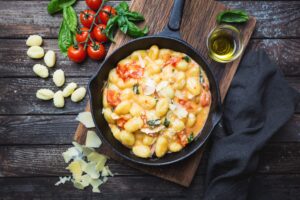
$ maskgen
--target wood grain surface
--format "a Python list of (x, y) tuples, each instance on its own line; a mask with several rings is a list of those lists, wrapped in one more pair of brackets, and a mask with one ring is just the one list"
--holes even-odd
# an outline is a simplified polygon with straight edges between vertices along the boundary
[[(83, 191), (75, 189), (70, 183), (56, 188), (53, 184), (58, 180), (58, 176), (70, 175), (64, 170), (66, 166), (62, 161), (61, 153), (70, 146), (77, 123), (74, 119), (78, 113), (84, 109), (87, 99), (83, 103), (77, 104), (67, 101), (68, 107), (62, 110), (54, 109), (51, 102), (41, 102), (34, 98), (36, 89), (42, 87), (53, 87), (51, 79), (44, 81), (35, 77), (31, 69), (35, 61), (27, 59), (25, 41), (29, 34), (42, 34), (45, 39), (44, 49), (53, 49), (57, 52), (58, 58), (57, 68), (62, 68), (66, 73), (66, 81), (74, 80), (85, 86), (89, 78), (97, 69), (100, 63), (87, 60), (83, 65), (76, 65), (60, 55), (57, 46), (57, 33), (61, 15), (51, 16), (47, 14), (46, 7), (48, 0), (0, 0), (0, 89), (0, 199), (8, 200), (13, 199), (103, 199), (107, 200), (118, 199), (160, 200), (165, 199), (184, 200), (202, 199), (203, 195), (205, 172), (209, 150), (204, 153), (202, 163), (199, 167), (192, 183), (189, 188), (184, 188), (170, 182), (151, 176), (115, 161), (109, 159), (109, 165), (116, 176), (110, 179), (101, 189), (102, 194), (93, 194), (90, 188)], [(300, 1), (252, 1), (237, 0), (220, 2), (231, 7), (244, 9), (257, 19), (256, 29), (248, 45), (248, 50), (255, 50), (263, 48), (274, 62), (280, 67), (291, 86), (300, 91), (300, 11)], [(261, 152), (260, 163), (251, 188), (251, 200), (295, 200), (299, 199), (300, 183), (299, 161), (300, 141), (300, 115), (296, 113), (289, 122), (278, 132)], [(84, 0), (80, 0), (75, 7), (77, 12), (86, 8)], [(113, 0), (109, 3), (114, 5), (118, 2)], [(300, 113), (300, 105), (296, 112)]]
[[(219, 83), (221, 98), (223, 102), (229, 87), (232, 79), (238, 67), (241, 57), (234, 61), (225, 65), (214, 62), (210, 59), (209, 60), (206, 44), (206, 37), (211, 30), (216, 26), (216, 15), (221, 11), (227, 9), (223, 4), (213, 1), (200, 0), (196, 1), (186, 1), (183, 14), (180, 32), (183, 39), (195, 48), (205, 57), (209, 64)], [(103, 143), (99, 151), (104, 154), (118, 161), (142, 171), (176, 183), (188, 187), (191, 183), (200, 163), (205, 147), (202, 148), (186, 160), (166, 166), (154, 167), (144, 166), (130, 162), (122, 158), (114, 152), (108, 144)], [(168, 22), (168, 18), (173, 4), (172, 0), (166, 0), (159, 4), (154, 0), (133, 0), (130, 9), (144, 13), (146, 24), (148, 24), (151, 30), (151, 34), (160, 32)], [(256, 21), (252, 16), (249, 21), (244, 25), (240, 27), (241, 32), (243, 35), (243, 39), (242, 43), (246, 47), (249, 41), (255, 26)], [(84, 145), (87, 130), (82, 124), (79, 124), (75, 133), (74, 140)], [(116, 43), (111, 46), (107, 54), (109, 54), (116, 49), (116, 48), (129, 41), (129, 38), (118, 32), (115, 38)], [(205, 8), (205, 9), (200, 16), (198, 12), (201, 8)], [(90, 111), (90, 106), (88, 102), (86, 109), (86, 111)], [(156, 13), (155, 17), (152, 13)]]

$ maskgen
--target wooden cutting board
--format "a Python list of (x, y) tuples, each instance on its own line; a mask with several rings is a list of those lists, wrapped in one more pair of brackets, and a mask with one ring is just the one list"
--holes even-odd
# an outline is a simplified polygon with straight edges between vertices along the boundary
[[(228, 64), (222, 64), (212, 61), (208, 56), (206, 45), (206, 38), (208, 34), (216, 25), (216, 17), (219, 12), (227, 9), (222, 3), (209, 0), (187, 0), (185, 4), (184, 12), (181, 27), (181, 37), (190, 44), (202, 54), (207, 60), (219, 83), (222, 101), (223, 101), (225, 97), (233, 77), (236, 71), (240, 61), (240, 59)], [(120, 162), (142, 171), (159, 177), (179, 184), (183, 186), (189, 186), (193, 178), (200, 163), (204, 149), (204, 148), (201, 149), (189, 158), (181, 162), (169, 166), (157, 167), (151, 167), (135, 164), (123, 159), (114, 153), (107, 144), (103, 144), (98, 151)], [(133, 0), (131, 6), (131, 10), (141, 12), (145, 17), (145, 24), (149, 25), (150, 30), (150, 34), (159, 33), (168, 22), (170, 12), (173, 4), (173, 0), (165, 0), (161, 1), (153, 0)], [(247, 23), (239, 27), (243, 35), (244, 40), (242, 44), (246, 47), (253, 31), (255, 27), (256, 19), (252, 17)], [(115, 49), (131, 39), (118, 31), (115, 38), (116, 43), (111, 45), (108, 54), (109, 54)], [(87, 130), (82, 124), (79, 124), (74, 137), (75, 141), (84, 144)], [(89, 102), (85, 110), (90, 111)]]

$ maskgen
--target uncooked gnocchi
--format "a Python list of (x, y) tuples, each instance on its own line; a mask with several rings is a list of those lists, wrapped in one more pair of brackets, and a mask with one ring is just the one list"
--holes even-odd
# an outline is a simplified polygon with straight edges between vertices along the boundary
[(45, 55), (44, 57), (44, 61), (47, 67), (51, 67), (50, 68), (54, 66), (56, 61), (56, 59), (55, 52), (51, 50), (48, 50)]
[(74, 102), (79, 102), (85, 97), (86, 93), (86, 89), (83, 87), (81, 87), (77, 89), (72, 93), (71, 98), (71, 100)]
[(59, 87), (63, 86), (65, 82), (65, 78), (64, 71), (60, 69), (58, 70), (56, 70), (53, 75), (53, 81), (57, 87)]
[[(186, 54), (168, 49), (160, 49), (156, 44), (149, 48), (151, 49), (134, 51), (132, 54), (120, 61), (115, 68), (111, 70), (108, 76), (108, 82), (103, 91), (103, 108), (102, 112), (110, 127), (113, 137), (124, 145), (132, 150), (133, 154), (141, 158), (150, 158), (154, 156), (160, 158), (169, 153), (179, 152), (201, 132), (207, 118), (210, 108), (211, 97), (209, 89), (209, 82), (205, 73), (199, 65), (191, 58)], [(209, 99), (201, 97), (204, 93)]]
[(41, 36), (37, 35), (30, 35), (27, 40), (26, 43), (27, 46), (41, 46), (43, 41)]
[(36, 64), (33, 66), (33, 70), (36, 75), (42, 78), (47, 78), (49, 76), (49, 72), (46, 66), (40, 64)]
[(60, 90), (56, 92), (53, 97), (53, 102), (55, 107), (60, 108), (64, 107), (65, 101), (64, 103), (64, 99), (63, 92)]
[(53, 99), (54, 93), (52, 90), (48, 89), (40, 89), (36, 92), (36, 96), (38, 99), (45, 100), (49, 100)]
[(69, 83), (63, 90), (63, 95), (65, 98), (70, 96), (75, 90), (77, 88), (77, 84), (73, 82)]
[(27, 54), (30, 58), (35, 59), (39, 59), (44, 57), (44, 49), (42, 47), (38, 46), (32, 46), (27, 50)]

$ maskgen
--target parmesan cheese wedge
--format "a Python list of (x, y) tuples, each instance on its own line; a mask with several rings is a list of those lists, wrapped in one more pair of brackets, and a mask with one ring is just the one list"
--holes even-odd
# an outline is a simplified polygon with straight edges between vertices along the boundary
[(95, 131), (88, 131), (87, 133), (85, 145), (87, 147), (95, 148), (99, 148), (102, 143), (100, 139), (97, 135)]
[(80, 122), (87, 128), (94, 128), (95, 126), (94, 122), (93, 121), (92, 116), (90, 112), (81, 112), (81, 114), (80, 112), (76, 118), (76, 120)]

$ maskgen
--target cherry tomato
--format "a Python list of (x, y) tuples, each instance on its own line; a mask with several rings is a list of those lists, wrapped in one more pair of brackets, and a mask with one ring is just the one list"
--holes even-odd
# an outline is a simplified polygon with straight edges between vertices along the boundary
[(103, 30), (105, 30), (106, 26), (105, 24), (100, 24), (96, 26), (93, 29), (92, 34), (95, 39), (99, 42), (107, 42), (108, 40), (107, 36), (106, 36), (104, 32), (103, 34)]
[(102, 3), (102, 0), (86, 0), (86, 3), (89, 8), (95, 11), (97, 11)]
[(88, 46), (87, 51), (88, 56), (92, 59), (97, 60), (103, 59), (105, 57), (105, 53), (106, 54), (104, 45), (102, 45), (102, 44), (98, 42), (93, 42), (95, 43), (92, 43)]
[(117, 120), (117, 126), (121, 128), (124, 128), (125, 123), (129, 120), (123, 119), (125, 118), (121, 118)]
[(116, 106), (121, 102), (119, 93), (113, 90), (109, 89), (107, 91), (107, 101), (110, 105), (115, 107)]
[(132, 78), (136, 79), (140, 78), (143, 74), (144, 73), (144, 69), (140, 66), (134, 63), (127, 63), (129, 64), (122, 65), (118, 65), (116, 70), (118, 75), (124, 80), (129, 79), (127, 78)]
[(91, 24), (92, 25), (94, 18), (94, 17), (96, 13), (92, 10), (85, 10), (81, 12), (80, 15), (80, 20), (82, 25), (88, 28), (90, 28)]
[(88, 33), (89, 29), (85, 27), (82, 27), (76, 34), (76, 41), (80, 43), (84, 42), (86, 41), (88, 37)]
[(209, 92), (207, 92), (203, 91), (201, 94), (200, 98), (200, 102), (202, 106), (203, 107), (208, 106), (210, 103), (211, 97)]
[(187, 145), (188, 143), (188, 138), (186, 134), (186, 131), (184, 130), (182, 131), (177, 133), (177, 134), (179, 141), (179, 142), (183, 147)]
[(115, 9), (111, 6), (104, 6), (100, 12), (99, 15), (101, 22), (106, 25), (108, 21), (111, 16), (112, 15), (116, 15), (117, 13)]
[(68, 48), (68, 55), (69, 59), (77, 63), (83, 62), (86, 57), (86, 51), (84, 49), (83, 45), (79, 44), (76, 46), (73, 45)]

